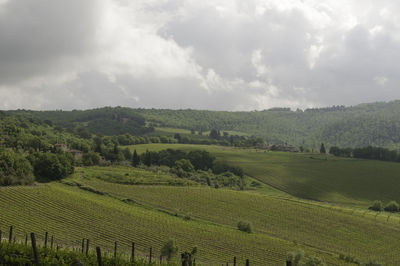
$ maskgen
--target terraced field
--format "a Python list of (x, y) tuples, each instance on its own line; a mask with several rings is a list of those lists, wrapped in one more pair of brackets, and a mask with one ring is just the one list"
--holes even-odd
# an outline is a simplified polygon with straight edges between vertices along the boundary
[(169, 148), (178, 149), (205, 149), (217, 156), (217, 159), (225, 161), (232, 164), (241, 166), (247, 174), (264, 183), (297, 197), (314, 200), (362, 206), (367, 207), (373, 200), (380, 200), (387, 202), (394, 200), (400, 202), (400, 194), (397, 189), (400, 185), (400, 163), (355, 159), (339, 158), (327, 155), (298, 153), (266, 152), (260, 150), (235, 148), (216, 146), (173, 144), (145, 144), (141, 145), (129, 146), (139, 152), (143, 152), (147, 149), (152, 150), (160, 150)]
[[(140, 206), (133, 203), (126, 203), (122, 200), (81, 190), (77, 187), (57, 183), (32, 187), (21, 187), (1, 188), (0, 193), (0, 229), (6, 231), (9, 225), (14, 225), (18, 239), (23, 239), (26, 232), (36, 232), (40, 237), (46, 231), (55, 236), (56, 242), (64, 246), (79, 247), (82, 238), (89, 238), (92, 246), (99, 245), (107, 250), (112, 250), (114, 241), (118, 241), (120, 249), (127, 252), (133, 240), (136, 244), (137, 248), (144, 256), (151, 245), (157, 258), (161, 244), (171, 237), (176, 238), (182, 250), (190, 250), (194, 246), (198, 247), (198, 261), (208, 265), (213, 265), (231, 261), (234, 256), (238, 256), (238, 261), (242, 264), (247, 257), (255, 265), (281, 265), (285, 259), (287, 252), (297, 248), (293, 243), (260, 233), (250, 234), (245, 233), (226, 225), (197, 220), (187, 220), (147, 207)], [(336, 262), (336, 257), (326, 253), (322, 255), (329, 261)], [(300, 245), (305, 251), (318, 254), (318, 250)], [(164, 191), (159, 191), (161, 196)]]

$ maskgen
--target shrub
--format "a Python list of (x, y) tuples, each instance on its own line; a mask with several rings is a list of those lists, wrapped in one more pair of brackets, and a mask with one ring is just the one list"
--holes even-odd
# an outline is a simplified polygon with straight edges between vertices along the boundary
[(34, 170), (35, 176), (41, 178), (49, 180), (56, 180), (61, 179), (73, 173), (74, 171), (74, 159), (71, 153), (38, 153), (34, 159)]
[(30, 184), (34, 181), (33, 170), (31, 163), (25, 158), (23, 154), (16, 153), (12, 151), (0, 151), (0, 186), (19, 185), (25, 185)]
[(185, 159), (181, 159), (176, 161), (175, 160), (175, 165), (174, 165), (177, 170), (181, 169), (186, 172), (193, 172), (194, 170), (194, 168), (192, 164), (189, 160)]
[(289, 253), (287, 257), (287, 261), (290, 261), (292, 266), (324, 266), (326, 265), (321, 258), (314, 256), (310, 256), (305, 254), (304, 251), (300, 250), (297, 251)]
[(252, 228), (251, 223), (244, 221), (239, 221), (237, 225), (237, 228), (241, 231), (245, 232), (250, 233), (252, 232)]
[(399, 206), (397, 202), (396, 201), (392, 201), (390, 202), (385, 206), (384, 210), (390, 212), (398, 212), (399, 210)]
[(101, 159), (99, 154), (95, 152), (91, 151), (89, 152), (84, 154), (82, 160), (84, 165), (87, 166), (98, 165)]
[(299, 251), (290, 252), (287, 257), (287, 261), (290, 261), (293, 266), (298, 266), (301, 260), (304, 256), (305, 255), (303, 250), (297, 250)]
[(162, 256), (166, 256), (168, 261), (170, 261), (172, 257), (176, 255), (178, 251), (178, 246), (175, 239), (171, 239), (167, 240), (162, 247), (160, 252)]
[(383, 209), (383, 203), (380, 201), (374, 201), (372, 205), (372, 206), (369, 207), (370, 210), (378, 211), (382, 211)]

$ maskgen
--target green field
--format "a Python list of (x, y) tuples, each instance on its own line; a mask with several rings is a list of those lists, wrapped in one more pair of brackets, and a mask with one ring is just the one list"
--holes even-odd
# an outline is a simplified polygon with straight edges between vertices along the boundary
[(366, 206), (375, 200), (381, 200), (385, 202), (392, 200), (400, 201), (400, 194), (397, 189), (400, 185), (400, 163), (356, 159), (340, 158), (327, 155), (298, 153), (272, 152), (265, 152), (261, 150), (199, 145), (171, 144), (147, 144), (143, 145), (129, 146), (136, 150), (140, 153), (148, 149), (157, 151), (168, 148), (179, 149), (205, 149), (217, 156), (217, 159), (225, 161), (231, 164), (241, 166), (246, 174), (266, 184), (300, 198), (344, 204)]
[[(111, 255), (115, 240), (119, 242), (119, 251), (129, 254), (131, 242), (135, 242), (139, 256), (145, 259), (151, 246), (155, 258), (158, 258), (161, 245), (169, 238), (176, 238), (182, 252), (198, 246), (197, 261), (205, 265), (219, 265), (232, 262), (234, 255), (242, 265), (247, 257), (253, 265), (283, 265), (288, 252), (301, 249), (307, 253), (321, 257), (330, 265), (350, 265), (339, 259), (339, 254), (352, 255), (363, 261), (375, 259), (387, 265), (400, 265), (400, 218), (399, 214), (369, 212), (366, 207), (372, 200), (379, 199), (385, 201), (400, 199), (396, 192), (399, 182), (396, 178), (400, 170), (400, 164), (396, 163), (338, 158), (313, 154), (266, 152), (254, 149), (240, 149), (231, 147), (175, 144), (143, 144), (129, 147), (140, 153), (150, 150), (157, 151), (168, 148), (189, 150), (194, 149), (206, 149), (222, 161), (243, 167), (246, 175), (263, 183), (263, 188), (241, 191), (211, 188), (170, 174), (160, 168), (155, 168), (151, 171), (132, 167), (117, 166), (99, 167), (78, 167), (73, 175), (61, 181), (32, 186), (0, 187), (0, 230), (6, 232), (9, 225), (14, 225), (18, 240), (23, 241), (26, 232), (36, 232), (40, 241), (46, 231), (55, 236), (57, 243), (70, 248), (80, 247), (82, 238), (90, 239), (92, 247), (99, 245)], [(249, 234), (239, 231), (236, 227), (239, 220), (252, 222), (253, 233)]]
[[(176, 238), (182, 250), (190, 250), (194, 246), (198, 246), (198, 262), (209, 265), (231, 261), (235, 255), (242, 264), (247, 257), (256, 265), (283, 265), (287, 252), (297, 248), (293, 243), (268, 234), (260, 233), (249, 234), (239, 231), (231, 226), (203, 220), (186, 220), (182, 217), (169, 214), (131, 201), (94, 193), (60, 183), (52, 183), (33, 187), (20, 187), (2, 188), (0, 195), (0, 212), (2, 216), (0, 227), (4, 232), (9, 226), (14, 224), (18, 239), (23, 240), (26, 232), (36, 232), (38, 236), (44, 236), (44, 232), (48, 231), (50, 235), (54, 235), (57, 243), (71, 248), (80, 246), (81, 238), (89, 238), (92, 246), (99, 245), (110, 253), (113, 247), (114, 241), (118, 241), (120, 249), (128, 254), (131, 241), (135, 242), (138, 250), (142, 255), (147, 254), (149, 247), (153, 247), (155, 257), (158, 257), (161, 244), (171, 237)], [(305, 246), (298, 245), (308, 252), (320, 254), (321, 251)], [(327, 260), (333, 262), (337, 261), (335, 255), (321, 253)], [(159, 190), (160, 195), (164, 194), (163, 190)], [(115, 186), (108, 182), (109, 187)]]
[[(387, 222), (387, 217), (377, 220), (374, 212), (358, 211), (317, 204), (281, 197), (262, 195), (256, 193), (244, 192), (204, 187), (175, 187), (114, 185), (93, 179), (81, 181), (98, 190), (120, 198), (127, 198), (141, 205), (169, 212), (183, 217), (188, 216), (196, 220), (218, 224), (234, 228), (239, 220), (251, 221), (257, 234), (272, 236), (305, 246), (313, 247), (322, 251), (332, 253), (348, 253), (364, 259), (368, 258), (372, 254), (376, 254), (376, 258), (389, 263), (387, 255), (388, 250), (396, 250), (400, 248), (400, 229), (398, 225), (400, 220), (398, 216), (392, 217)], [(381, 256), (377, 254), (385, 254)]]

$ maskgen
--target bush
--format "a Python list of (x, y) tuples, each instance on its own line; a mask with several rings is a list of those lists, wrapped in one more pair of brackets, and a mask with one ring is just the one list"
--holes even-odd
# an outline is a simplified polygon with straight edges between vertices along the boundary
[(399, 206), (397, 202), (396, 201), (392, 201), (390, 202), (385, 206), (384, 210), (390, 212), (398, 212), (399, 210)]
[(176, 255), (178, 251), (178, 246), (175, 239), (168, 239), (162, 247), (160, 252), (162, 256), (166, 256), (168, 261), (170, 261), (172, 257)]
[(237, 228), (241, 231), (249, 233), (252, 233), (252, 227), (250, 223), (245, 221), (239, 221), (237, 225)]
[(63, 178), (73, 173), (74, 171), (74, 156), (70, 153), (39, 153), (33, 158), (34, 172), (36, 177), (42, 178), (48, 180), (58, 180)]
[(291, 252), (289, 253), (287, 257), (287, 261), (290, 261), (293, 266), (298, 266), (301, 260), (304, 256), (305, 255), (303, 250), (297, 250), (299, 251)]
[(326, 265), (321, 258), (314, 256), (310, 256), (305, 254), (304, 251), (300, 250), (297, 251), (289, 253), (287, 257), (287, 261), (290, 261), (292, 266), (324, 266)]
[(4, 186), (15, 185), (25, 185), (33, 183), (34, 179), (33, 170), (31, 163), (21, 154), (10, 151), (0, 151), (0, 185)]
[(101, 159), (99, 154), (95, 152), (91, 151), (89, 152), (84, 154), (82, 160), (82, 161), (85, 166), (89, 166), (98, 165)]
[(380, 201), (374, 201), (372, 205), (372, 206), (369, 207), (370, 210), (378, 211), (382, 211), (383, 209), (383, 203)]
[(174, 167), (179, 170), (180, 169), (181, 169), (186, 172), (193, 172), (194, 170), (194, 168), (192, 164), (189, 160), (185, 159), (181, 159), (176, 161), (175, 160)]

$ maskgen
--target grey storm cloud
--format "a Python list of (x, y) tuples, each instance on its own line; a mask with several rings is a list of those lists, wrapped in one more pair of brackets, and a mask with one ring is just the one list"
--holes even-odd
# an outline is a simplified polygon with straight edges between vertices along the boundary
[(391, 100), (400, 99), (400, 69), (397, 65), (400, 58), (400, 4), (393, 0), (320, 1), (314, 0), (253, 0), (245, 1), (217, 0), (213, 1), (181, 0), (86, 0), (0, 0), (0, 109), (30, 108), (35, 109), (82, 109), (103, 106), (116, 106), (168, 108), (186, 108), (224, 110), (253, 110), (281, 106), (297, 108)]
[(93, 0), (83, 1), (74, 0), (64, 1), (40, 0), (31, 1), (29, 0), (13, 0), (7, 2), (0, 7), (0, 80), (3, 84), (20, 82), (36, 75), (47, 74), (64, 68), (65, 63), (86, 54), (90, 52), (94, 44), (94, 36), (96, 32), (96, 6)]

